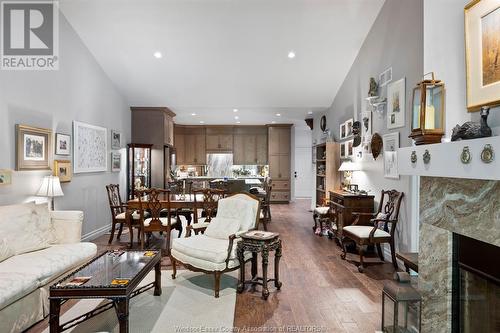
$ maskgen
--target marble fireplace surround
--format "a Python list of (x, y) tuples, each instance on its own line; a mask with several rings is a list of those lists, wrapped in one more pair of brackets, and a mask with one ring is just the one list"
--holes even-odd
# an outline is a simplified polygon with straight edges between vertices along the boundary
[(422, 321), (422, 332), (451, 332), (452, 266), (452, 233), (458, 233), (493, 245), (500, 246), (500, 181), (429, 177), (420, 177), (420, 199), (419, 272), (418, 283), (423, 298)]

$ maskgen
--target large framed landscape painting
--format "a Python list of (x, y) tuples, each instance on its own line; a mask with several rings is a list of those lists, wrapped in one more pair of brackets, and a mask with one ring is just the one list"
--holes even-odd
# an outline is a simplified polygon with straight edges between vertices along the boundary
[(467, 76), (467, 107), (469, 111), (477, 111), (483, 106), (492, 106), (500, 103), (500, 2), (497, 0), (476, 0), (465, 6), (465, 33)]
[(74, 145), (73, 149), (74, 155), (74, 173), (104, 172), (107, 171), (107, 129), (102, 127), (92, 125), (76, 121), (73, 121), (73, 141)]
[(39, 128), (25, 125), (17, 124), (16, 127), (16, 170), (46, 170), (50, 169), (51, 149), (52, 131), (48, 129)]

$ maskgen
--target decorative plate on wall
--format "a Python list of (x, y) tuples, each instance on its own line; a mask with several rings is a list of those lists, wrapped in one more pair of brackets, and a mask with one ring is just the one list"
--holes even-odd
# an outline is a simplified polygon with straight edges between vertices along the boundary
[(371, 140), (371, 147), (372, 153), (374, 160), (376, 160), (382, 150), (383, 145), (383, 141), (381, 136), (377, 133), (374, 133)]
[(326, 117), (327, 116), (323, 115), (320, 120), (320, 129), (324, 132), (326, 129), (326, 125), (327, 123), (326, 121)]

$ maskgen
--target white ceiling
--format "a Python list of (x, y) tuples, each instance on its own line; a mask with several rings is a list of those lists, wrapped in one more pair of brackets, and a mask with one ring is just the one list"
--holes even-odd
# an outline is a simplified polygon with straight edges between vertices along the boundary
[[(320, 111), (330, 106), (377, 15), (385, 0), (74, 0), (61, 0), (60, 6), (63, 13), (108, 75), (132, 106), (167, 106), (177, 113), (176, 123), (197, 124), (202, 120), (207, 124), (235, 124), (233, 109), (237, 108), (241, 124), (264, 124), (272, 121), (302, 124), (309, 111)], [(296, 58), (290, 59), (286, 56), (290, 50), (295, 50)], [(157, 50), (164, 56), (159, 60), (152, 56)]]

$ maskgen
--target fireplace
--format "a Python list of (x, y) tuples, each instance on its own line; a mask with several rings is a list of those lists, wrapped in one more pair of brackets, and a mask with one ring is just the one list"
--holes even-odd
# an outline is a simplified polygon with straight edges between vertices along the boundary
[(452, 332), (468, 333), (483, 332), (500, 332), (500, 266), (497, 261), (500, 256), (500, 247), (454, 233), (453, 238), (452, 279)]

